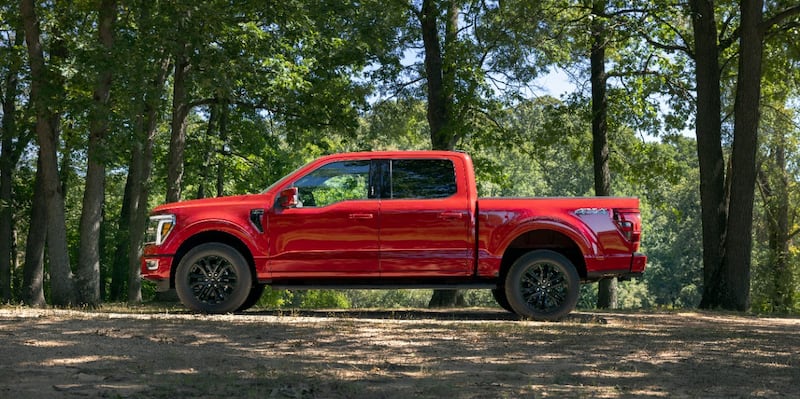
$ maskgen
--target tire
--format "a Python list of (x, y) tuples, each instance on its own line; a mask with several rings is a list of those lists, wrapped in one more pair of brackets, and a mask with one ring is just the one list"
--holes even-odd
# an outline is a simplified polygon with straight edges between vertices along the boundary
[(512, 313), (516, 313), (515, 312), (508, 301), (504, 287), (499, 287), (491, 290), (492, 295), (499, 306), (508, 311)]
[(506, 277), (505, 284), (506, 296), (511, 307), (518, 315), (540, 321), (557, 321), (562, 319), (574, 309), (578, 301), (580, 285), (580, 280), (575, 267), (567, 258), (556, 252), (548, 250), (535, 250), (524, 255), (513, 263)]
[(219, 243), (207, 243), (198, 246), (189, 251), (182, 259), (176, 271), (175, 278), (175, 286), (179, 298), (186, 307), (192, 310), (207, 313), (228, 313), (236, 311), (245, 303), (251, 291), (253, 278), (247, 262), (239, 252), (230, 246)]
[(240, 312), (248, 309), (255, 305), (260, 299), (265, 289), (266, 285), (264, 284), (255, 284), (251, 289), (245, 301), (236, 311)]

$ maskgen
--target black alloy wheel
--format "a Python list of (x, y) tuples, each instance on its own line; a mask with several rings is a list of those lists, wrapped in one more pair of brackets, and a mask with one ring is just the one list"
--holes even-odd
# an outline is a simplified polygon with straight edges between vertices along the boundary
[(514, 312), (521, 316), (541, 321), (557, 321), (562, 319), (575, 308), (579, 296), (580, 280), (574, 265), (562, 255), (556, 252), (548, 250), (537, 250), (528, 253), (516, 260), (509, 270), (505, 283), (507, 299)]
[(243, 305), (251, 292), (253, 277), (246, 260), (237, 250), (227, 245), (218, 243), (208, 243), (197, 246), (187, 253), (181, 261), (175, 275), (175, 284), (178, 295), (182, 303), (189, 309), (206, 313), (227, 313), (236, 311)]

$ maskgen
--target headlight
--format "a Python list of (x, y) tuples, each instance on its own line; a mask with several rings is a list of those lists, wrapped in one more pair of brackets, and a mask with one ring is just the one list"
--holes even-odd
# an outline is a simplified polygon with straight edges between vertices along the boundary
[(151, 216), (148, 227), (146, 232), (145, 243), (160, 245), (163, 243), (175, 225), (175, 216), (170, 214), (163, 214), (161, 215), (157, 215)]

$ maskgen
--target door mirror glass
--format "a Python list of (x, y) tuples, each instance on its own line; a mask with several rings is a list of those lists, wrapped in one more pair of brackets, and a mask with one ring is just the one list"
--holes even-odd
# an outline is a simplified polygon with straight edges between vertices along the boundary
[(292, 208), (297, 207), (298, 203), (298, 187), (292, 187), (283, 190), (280, 194), (280, 198), (279, 203), (282, 208)]

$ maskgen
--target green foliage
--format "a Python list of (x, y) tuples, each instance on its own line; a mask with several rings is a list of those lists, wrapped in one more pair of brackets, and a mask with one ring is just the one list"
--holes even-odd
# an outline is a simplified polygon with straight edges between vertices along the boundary
[(622, 309), (635, 309), (652, 308), (654, 304), (653, 298), (646, 281), (638, 280), (622, 281), (618, 283), (618, 307)]
[[(644, 277), (654, 301), (654, 305), (674, 307), (695, 307), (699, 302), (699, 289), (702, 285), (702, 258), (700, 216), (699, 211), (698, 173), (693, 141), (679, 136), (673, 136), (658, 144), (651, 144), (663, 159), (671, 160), (672, 178), (661, 180), (662, 184), (657, 184), (658, 180), (648, 179), (643, 206), (643, 250), (648, 256), (648, 267)], [(663, 184), (664, 180), (670, 184)]]
[(294, 297), (294, 293), (292, 291), (284, 290), (276, 290), (269, 286), (266, 286), (264, 291), (256, 306), (263, 308), (281, 308), (291, 303)]
[(426, 307), (433, 291), (429, 290), (346, 290), (345, 293), (353, 308), (413, 308)]
[[(798, 114), (780, 106), (782, 93), (770, 93), (768, 98), (778, 99), (779, 103), (767, 108), (762, 119), (762, 131), (760, 169), (757, 194), (756, 220), (765, 221), (754, 226), (754, 256), (751, 289), (753, 310), (760, 312), (792, 313), (800, 311), (800, 291), (796, 289), (798, 282), (797, 278), (800, 267), (798, 260), (798, 216), (800, 216), (800, 162), (800, 155), (794, 151), (800, 141), (800, 126), (792, 122)], [(788, 83), (778, 83), (768, 86), (773, 90), (777, 87), (785, 87)]]
[(350, 302), (344, 293), (340, 291), (330, 290), (309, 290), (303, 295), (299, 305), (300, 308), (309, 309), (345, 309), (350, 308)]

